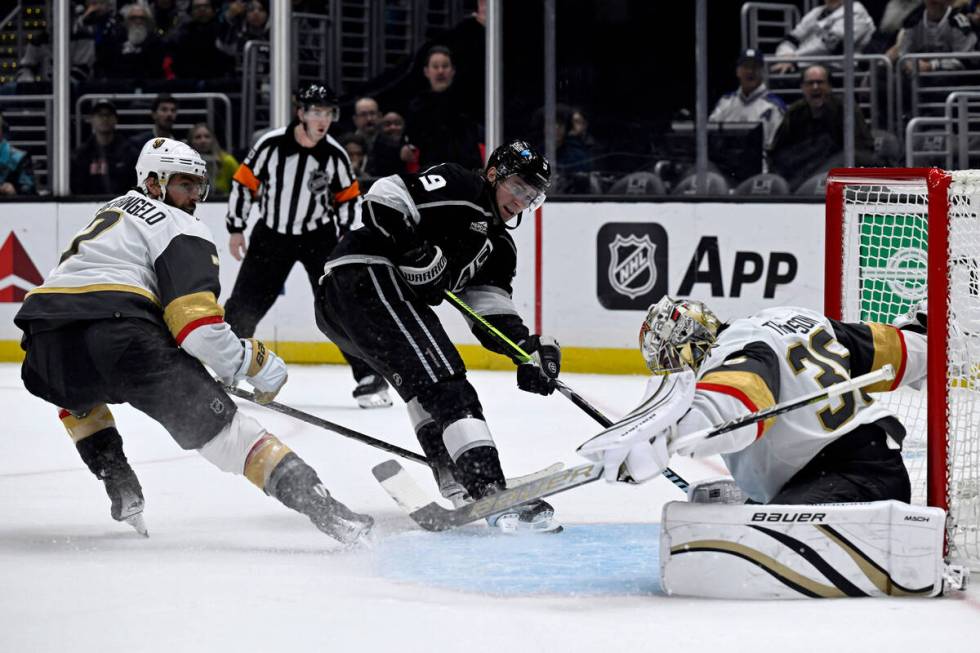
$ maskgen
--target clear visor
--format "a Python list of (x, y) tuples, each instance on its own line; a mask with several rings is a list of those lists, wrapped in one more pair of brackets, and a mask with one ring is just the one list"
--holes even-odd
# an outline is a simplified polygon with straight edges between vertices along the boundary
[(188, 178), (187, 176), (183, 176), (178, 180), (171, 179), (167, 184), (167, 190), (170, 192), (176, 189), (190, 197), (196, 197), (196, 201), (205, 201), (209, 193), (210, 187), (210, 183), (208, 179), (199, 177)]
[(305, 107), (304, 112), (307, 117), (318, 119), (329, 119), (334, 122), (338, 121), (340, 118), (340, 108), (336, 106), (323, 106), (315, 105)]
[(526, 210), (534, 211), (542, 205), (546, 198), (546, 193), (530, 184), (517, 175), (512, 175), (500, 181), (500, 186), (510, 195), (513, 197), (515, 202), (520, 208), (518, 212)]

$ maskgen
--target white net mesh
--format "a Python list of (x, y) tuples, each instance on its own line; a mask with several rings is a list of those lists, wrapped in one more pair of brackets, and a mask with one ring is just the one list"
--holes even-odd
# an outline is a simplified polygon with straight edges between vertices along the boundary
[[(980, 569), (980, 357), (980, 172), (954, 172), (949, 194), (949, 249), (945, 274), (950, 310), (948, 316), (929, 315), (929, 320), (945, 319), (949, 336), (949, 380), (944, 401), (947, 412), (949, 438), (946, 464), (949, 473), (950, 539), (952, 557)], [(928, 193), (925, 179), (912, 182), (849, 179), (844, 189), (843, 277), (841, 289), (843, 319), (890, 323), (927, 297)], [(906, 388), (878, 397), (896, 413), (909, 431), (902, 451), (911, 476), (914, 502), (926, 503), (927, 424), (927, 392)]]

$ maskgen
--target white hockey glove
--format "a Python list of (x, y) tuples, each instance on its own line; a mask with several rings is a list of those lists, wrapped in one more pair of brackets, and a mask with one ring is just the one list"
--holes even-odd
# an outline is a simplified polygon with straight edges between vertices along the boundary
[(258, 403), (265, 404), (272, 402), (287, 380), (287, 370), (285, 362), (262, 342), (253, 338), (241, 340), (244, 349), (243, 361), (235, 376), (235, 381), (244, 379), (251, 384), (255, 391), (255, 398)]

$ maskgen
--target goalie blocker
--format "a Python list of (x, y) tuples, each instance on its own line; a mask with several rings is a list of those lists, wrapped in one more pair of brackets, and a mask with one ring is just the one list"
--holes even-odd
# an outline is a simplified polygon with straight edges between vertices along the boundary
[(940, 595), (948, 587), (962, 590), (968, 573), (959, 567), (946, 567), (943, 558), (945, 511), (935, 508), (912, 506), (894, 500), (869, 503), (801, 506), (775, 505), (733, 505), (668, 502), (662, 512), (660, 550), (662, 588), (669, 595), (727, 599), (785, 599), (885, 596), (908, 597), (930, 597)]

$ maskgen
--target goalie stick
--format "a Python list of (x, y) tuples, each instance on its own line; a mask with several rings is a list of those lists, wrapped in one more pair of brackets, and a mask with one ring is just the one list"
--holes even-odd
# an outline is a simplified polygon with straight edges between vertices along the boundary
[[(389, 460), (374, 467), (372, 471), (381, 485), (421, 528), (431, 531), (443, 531), (470, 523), (527, 502), (560, 493), (603, 478), (603, 463), (590, 463), (566, 469), (517, 487), (507, 489), (456, 509), (448, 509), (427, 498), (424, 492), (397, 461)], [(848, 393), (878, 382), (895, 378), (892, 365), (885, 365), (879, 370), (838, 383), (800, 398), (730, 420), (716, 427), (688, 434), (676, 442), (690, 442), (697, 439), (714, 437), (763, 420), (839, 395)]]
[[(477, 322), (500, 342), (514, 351), (517, 357), (524, 363), (533, 363), (533, 357), (486, 320), (460, 298), (447, 289), (444, 293), (463, 315)], [(553, 379), (555, 386), (558, 391), (602, 426), (607, 429), (615, 423), (559, 379)], [(670, 468), (666, 468), (662, 474), (682, 491), (686, 492), (689, 486), (688, 482)]]

